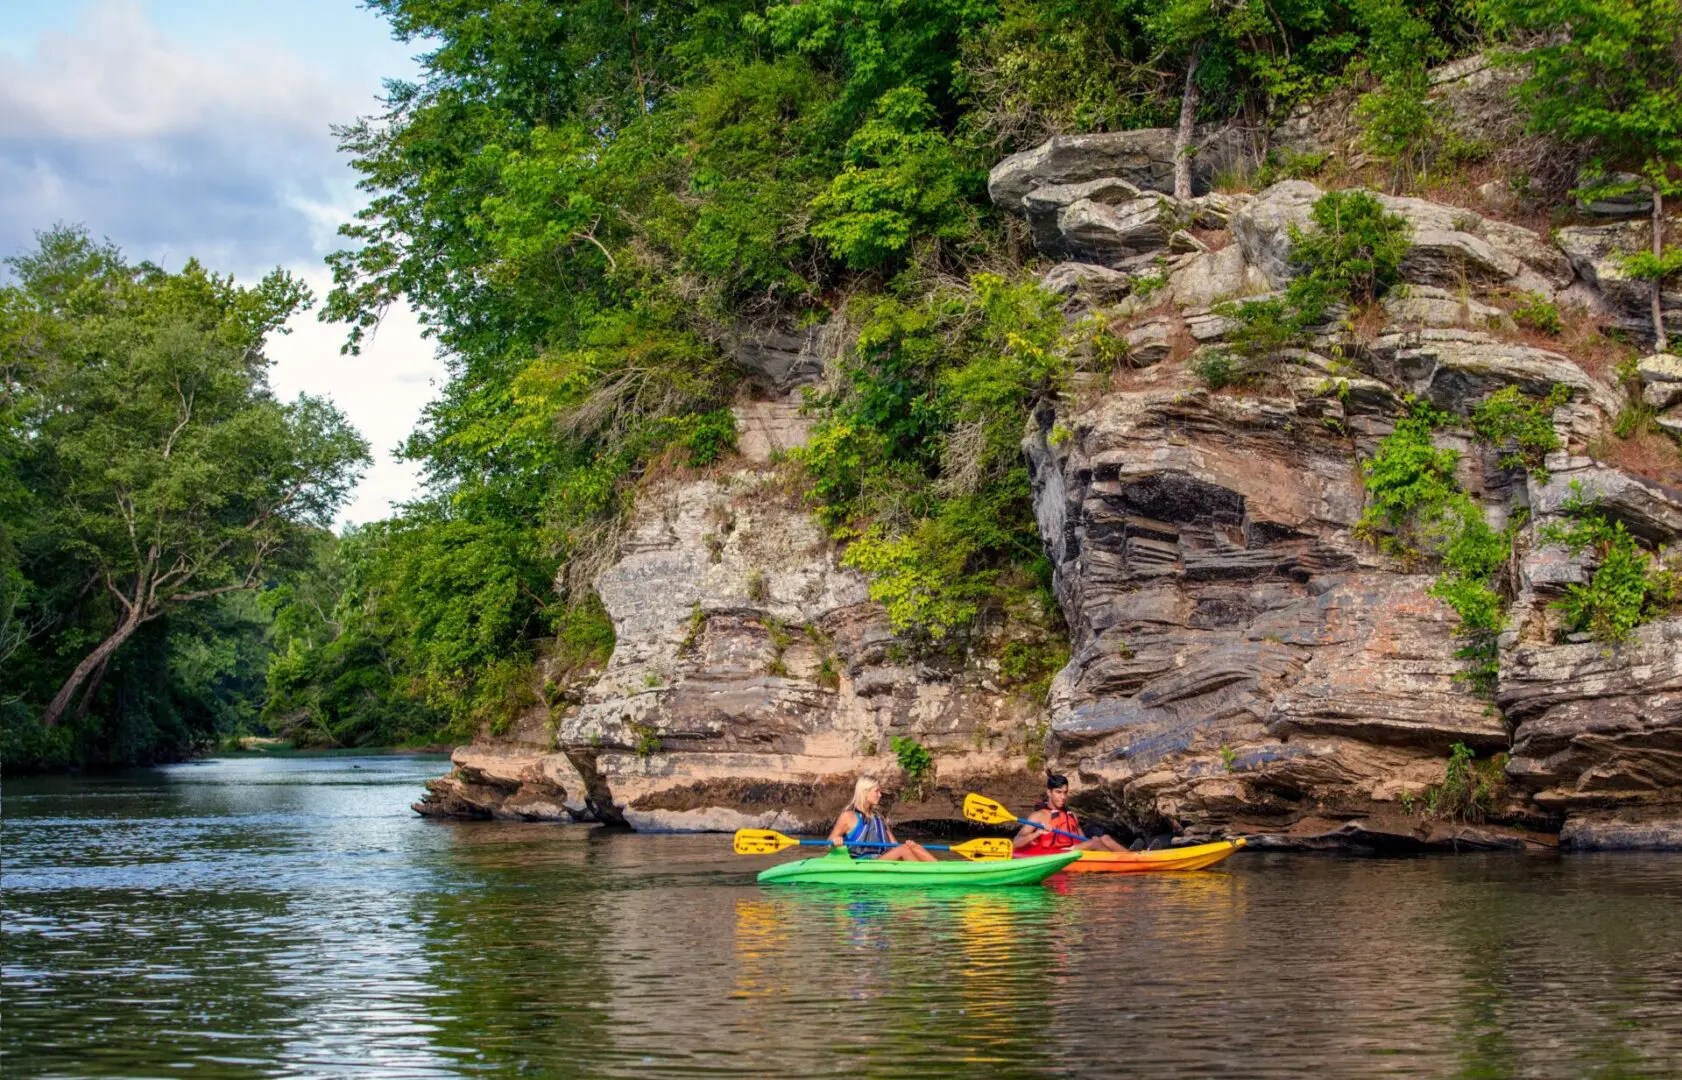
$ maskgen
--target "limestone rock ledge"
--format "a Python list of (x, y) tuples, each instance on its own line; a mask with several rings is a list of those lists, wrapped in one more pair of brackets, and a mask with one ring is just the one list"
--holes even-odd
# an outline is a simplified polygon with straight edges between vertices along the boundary
[[(862, 771), (882, 775), (897, 798), (896, 819), (957, 819), (963, 792), (976, 788), (1025, 795), (1033, 790), (1025, 765), (1044, 737), (1039, 706), (998, 688), (984, 663), (938, 669), (907, 660), (860, 574), (840, 567), (835, 547), (769, 459), (804, 439), (803, 422), (788, 400), (739, 405), (742, 458), (733, 469), (655, 484), (643, 491), (615, 563), (597, 578), (597, 590), (616, 628), (617, 643), (608, 665), (572, 706), (524, 718), (509, 735), (457, 750), (451, 775), (435, 781), (418, 811), (430, 815), (607, 822), (647, 830), (731, 830), (747, 826), (825, 832)], [(895, 736), (914, 738), (934, 755), (934, 775), (909, 784), (890, 748)]]

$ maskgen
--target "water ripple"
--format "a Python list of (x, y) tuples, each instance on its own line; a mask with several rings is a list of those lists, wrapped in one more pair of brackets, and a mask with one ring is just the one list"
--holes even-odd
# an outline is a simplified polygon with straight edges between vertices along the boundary
[(9, 1076), (139, 1076), (191, 1070), (202, 1077), (361, 1075), (379, 1077), (533, 1074), (552, 1076), (974, 1075), (979, 1076), (1509, 1077), (1682, 1075), (1682, 859), (1657, 857), (1342, 859), (1243, 853), (1226, 872), (1109, 879), (1088, 875), (1029, 889), (916, 893), (761, 887), (720, 837), (636, 836), (560, 826), (431, 823), (406, 809), (439, 760), (334, 758), (219, 761), (108, 777), (6, 782), (0, 932), (0, 1070)]

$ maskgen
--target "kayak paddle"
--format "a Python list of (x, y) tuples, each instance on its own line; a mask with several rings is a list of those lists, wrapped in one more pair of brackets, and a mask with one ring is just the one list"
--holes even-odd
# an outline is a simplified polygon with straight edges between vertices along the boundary
[(1057, 834), (1078, 841), (1085, 841), (1091, 838), (1050, 827), (1017, 817), (1002, 804), (975, 793), (969, 793), (963, 803), (964, 817), (976, 822), (995, 825), (1027, 825), (1043, 831)]
[[(769, 829), (742, 829), (735, 832), (733, 850), (738, 855), (758, 855), (769, 854), (794, 846), (816, 846), (833, 847), (827, 839), (796, 838)], [(951, 851), (972, 860), (1007, 859), (1012, 856), (1012, 846), (1007, 838), (978, 838), (955, 845), (924, 844), (925, 849)], [(850, 847), (874, 847), (889, 849), (899, 845), (890, 843), (854, 842)]]

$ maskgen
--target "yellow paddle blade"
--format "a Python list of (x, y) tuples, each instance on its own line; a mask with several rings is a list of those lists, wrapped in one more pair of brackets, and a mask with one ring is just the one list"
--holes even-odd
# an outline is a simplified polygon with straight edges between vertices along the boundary
[(971, 860), (1011, 859), (1013, 852), (1012, 842), (1006, 838), (990, 838), (975, 839), (951, 846), (951, 850)]
[(1017, 822), (1016, 816), (1000, 803), (975, 793), (969, 793), (965, 798), (962, 808), (965, 818), (980, 823), (999, 825), (1011, 825)]
[(797, 839), (769, 829), (742, 829), (735, 832), (733, 848), (735, 855), (762, 855), (774, 853), (799, 843)]

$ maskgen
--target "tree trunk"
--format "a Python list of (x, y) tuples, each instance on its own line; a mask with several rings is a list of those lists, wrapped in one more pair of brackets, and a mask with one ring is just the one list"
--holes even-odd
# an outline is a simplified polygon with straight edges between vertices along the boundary
[(58, 726), (69, 707), (77, 691), (94, 671), (102, 667), (114, 653), (146, 620), (137, 614), (128, 614), (116, 629), (77, 665), (50, 703), (42, 717), (42, 724), (49, 729)]
[(1199, 65), (1201, 45), (1194, 45), (1188, 59), (1174, 150), (1174, 198), (1181, 200), (1192, 198), (1192, 144), (1196, 114), (1200, 96), (1195, 77)]
[[(1661, 353), (1668, 352), (1667, 336), (1663, 320), (1662, 301), (1662, 277), (1655, 277), (1652, 283), (1651, 305), (1655, 336), (1655, 351)], [(1662, 258), (1664, 243), (1664, 202), (1660, 184), (1656, 181), (1653, 185), (1653, 226), (1652, 251), (1656, 259)]]

